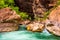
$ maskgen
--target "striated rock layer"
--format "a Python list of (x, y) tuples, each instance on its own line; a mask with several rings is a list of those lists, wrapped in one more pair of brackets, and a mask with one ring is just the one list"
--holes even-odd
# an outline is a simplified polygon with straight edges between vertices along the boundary
[(7, 7), (7, 8), (0, 9), (0, 32), (13, 31), (18, 30), (18, 22), (17, 24), (18, 20), (20, 20), (20, 16), (16, 14), (16, 12), (10, 8)]

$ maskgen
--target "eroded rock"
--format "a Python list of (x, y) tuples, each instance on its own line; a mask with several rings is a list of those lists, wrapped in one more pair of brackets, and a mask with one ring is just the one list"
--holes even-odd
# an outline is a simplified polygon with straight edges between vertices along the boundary
[(16, 20), (20, 19), (20, 16), (16, 14), (16, 12), (10, 8), (7, 7), (7, 8), (0, 9), (0, 22), (9, 21), (13, 20), (11, 21)]
[(52, 11), (49, 15), (49, 18), (46, 22), (47, 26), (46, 24), (46, 29), (53, 34), (56, 34), (54, 35), (60, 36), (60, 5), (53, 10)]
[(18, 30), (18, 22), (17, 24), (18, 20), (20, 20), (20, 16), (16, 14), (16, 12), (10, 8), (8, 7), (6, 8), (0, 9), (0, 32), (13, 31)]

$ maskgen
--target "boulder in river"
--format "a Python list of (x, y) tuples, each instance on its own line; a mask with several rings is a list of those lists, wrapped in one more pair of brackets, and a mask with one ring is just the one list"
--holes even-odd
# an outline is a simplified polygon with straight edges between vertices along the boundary
[(43, 23), (38, 22), (34, 21), (36, 22), (32, 22), (30, 23), (26, 26), (28, 31), (37, 32), (42, 32), (43, 31), (45, 27)]

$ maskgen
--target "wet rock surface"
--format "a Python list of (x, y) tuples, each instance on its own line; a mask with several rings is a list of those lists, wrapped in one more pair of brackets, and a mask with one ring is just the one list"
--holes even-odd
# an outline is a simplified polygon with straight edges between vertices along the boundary
[(16, 14), (16, 12), (10, 8), (7, 7), (7, 8), (0, 9), (0, 32), (12, 31), (17, 30), (18, 30), (18, 22), (17, 24), (18, 20), (20, 20), (20, 16)]

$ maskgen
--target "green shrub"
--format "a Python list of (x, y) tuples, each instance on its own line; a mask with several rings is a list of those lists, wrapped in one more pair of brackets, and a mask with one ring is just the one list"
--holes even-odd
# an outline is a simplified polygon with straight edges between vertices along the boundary
[(27, 16), (30, 16), (26, 14), (28, 13), (22, 12), (19, 11), (19, 7), (16, 6), (14, 2), (14, 0), (0, 0), (0, 9), (7, 7), (9, 7), (16, 11), (18, 15), (19, 14), (20, 15), (22, 20), (29, 19), (31, 18)]
[(29, 18), (28, 17), (27, 13), (23, 12), (20, 12), (19, 14), (22, 20)]

